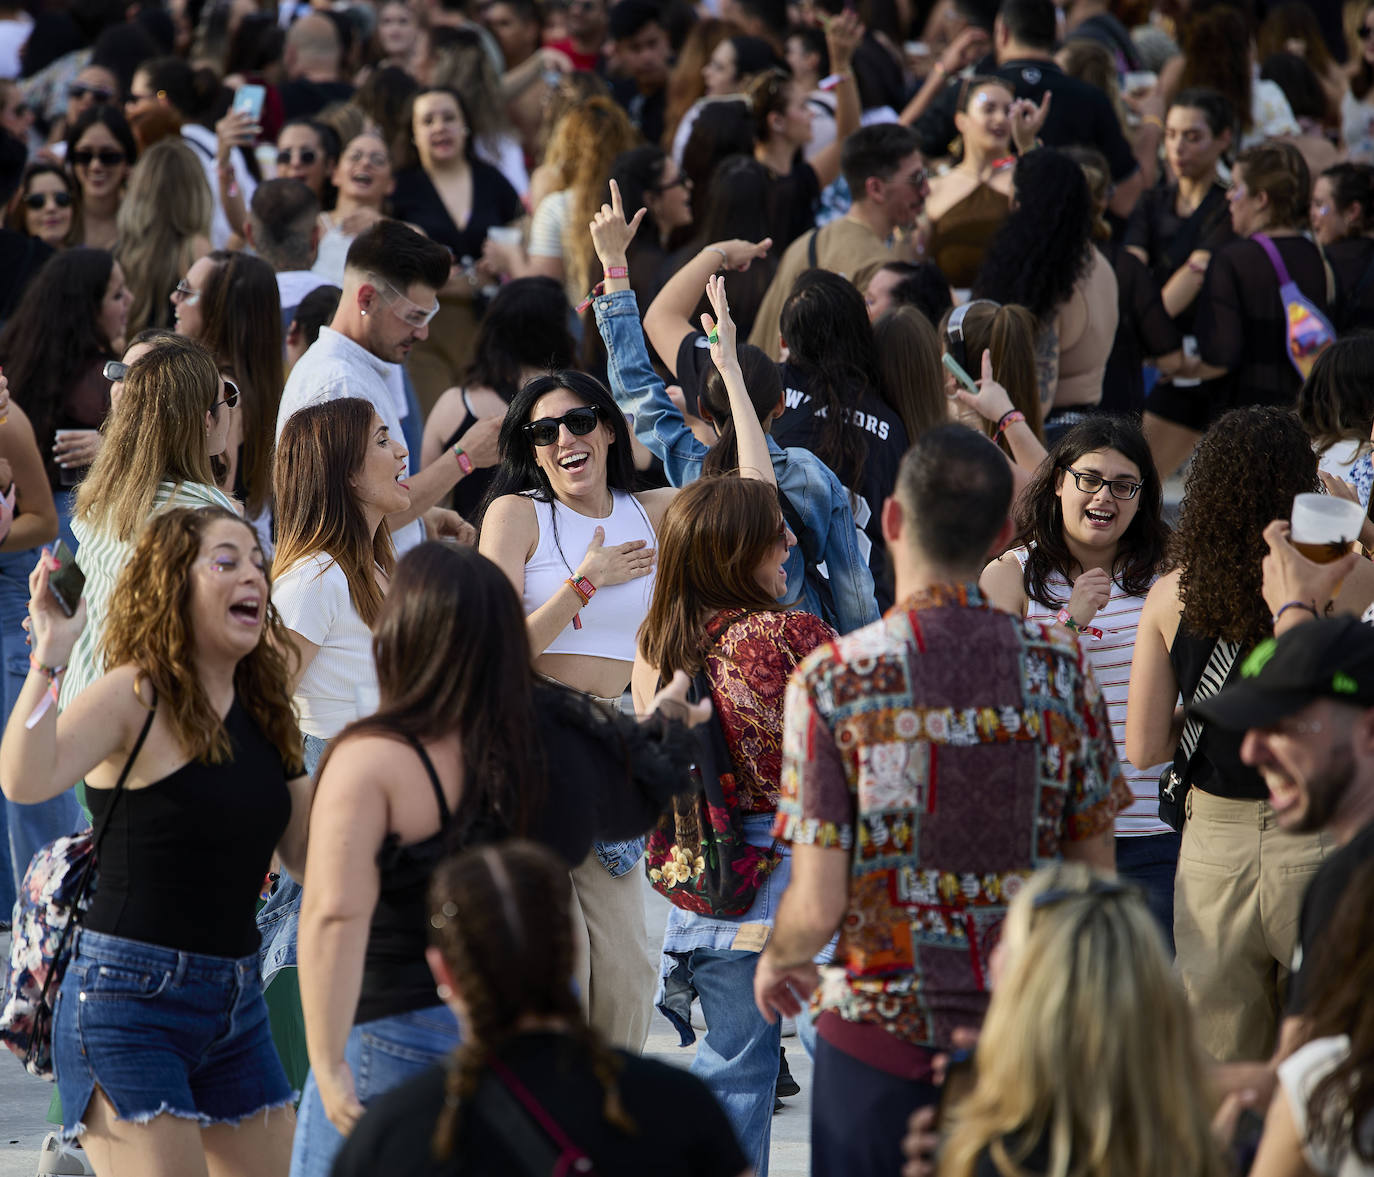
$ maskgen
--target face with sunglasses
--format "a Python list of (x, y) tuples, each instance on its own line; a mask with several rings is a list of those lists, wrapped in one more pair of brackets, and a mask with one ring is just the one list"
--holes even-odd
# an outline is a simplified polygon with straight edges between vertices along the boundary
[(67, 103), (65, 115), (68, 125), (72, 125), (90, 106), (105, 105), (116, 101), (119, 90), (118, 80), (110, 71), (100, 66), (88, 66), (79, 72), (67, 88)]
[(277, 140), (277, 177), (301, 180), (319, 197), (323, 192), (325, 183), (335, 161), (325, 155), (319, 135), (313, 128), (303, 124), (292, 124), (283, 128)]
[(1064, 535), (1072, 550), (1076, 547), (1101, 553), (1103, 549), (1114, 550), (1134, 519), (1139, 507), (1139, 493), (1142, 483), (1141, 472), (1135, 464), (1114, 448), (1083, 453), (1059, 471), (1055, 493), (1060, 501)]
[(594, 498), (597, 510), (602, 508), (606, 485), (606, 456), (615, 434), (596, 406), (586, 404), (571, 390), (559, 388), (541, 397), (532, 408), (529, 422), (523, 428), (526, 441), (532, 447), (535, 459), (560, 501)]
[(70, 161), (87, 202), (98, 203), (118, 192), (127, 178), (129, 167), (126, 153), (109, 129), (101, 123), (93, 123), (82, 135), (71, 152)]
[(71, 230), (73, 219), (72, 197), (64, 178), (55, 172), (44, 171), (33, 174), (29, 179), (23, 199), (25, 226), (28, 235), (40, 239), (53, 248), (61, 248)]

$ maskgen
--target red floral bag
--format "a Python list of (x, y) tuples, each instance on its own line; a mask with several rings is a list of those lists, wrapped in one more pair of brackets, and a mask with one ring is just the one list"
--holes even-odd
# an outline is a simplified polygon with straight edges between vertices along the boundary
[[(707, 915), (738, 916), (751, 908), (760, 885), (782, 860), (775, 847), (763, 848), (746, 842), (736, 796), (736, 780), (731, 754), (715, 707), (709, 721), (694, 728), (699, 751), (692, 772), (694, 789), (679, 795), (648, 836), (644, 865), (652, 887), (683, 910)], [(687, 696), (692, 702), (711, 697), (712, 687), (705, 669), (694, 676)]]

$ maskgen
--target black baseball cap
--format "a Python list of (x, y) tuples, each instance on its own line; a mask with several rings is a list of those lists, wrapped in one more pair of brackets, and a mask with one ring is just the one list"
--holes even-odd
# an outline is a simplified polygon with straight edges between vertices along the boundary
[(1193, 708), (1200, 717), (1223, 728), (1242, 731), (1271, 725), (1319, 699), (1328, 698), (1358, 707), (1374, 707), (1374, 627), (1353, 617), (1321, 618), (1295, 626), (1276, 639), (1266, 639), (1249, 654), (1242, 665), (1239, 679)]

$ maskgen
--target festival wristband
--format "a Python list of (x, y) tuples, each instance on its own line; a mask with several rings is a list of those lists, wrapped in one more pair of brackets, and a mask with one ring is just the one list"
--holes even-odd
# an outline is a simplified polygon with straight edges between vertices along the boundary
[(66, 665), (50, 667), (40, 662), (34, 654), (30, 652), (29, 661), (31, 669), (40, 672), (46, 677), (48, 685), (43, 697), (25, 722), (25, 730), (31, 730), (39, 723), (50, 708), (57, 702), (60, 688), (59, 681), (67, 669)]
[(1099, 640), (1103, 637), (1103, 631), (1095, 627), (1079, 625), (1066, 608), (1061, 608), (1056, 615), (1056, 621), (1077, 634), (1084, 634)]
[(1007, 428), (1016, 423), (1026, 421), (1025, 414), (1019, 410), (1011, 409), (998, 420), (996, 427), (996, 436), (1001, 436)]
[(451, 450), (457, 461), (464, 476), (471, 474), (474, 468), (472, 460), (458, 443), (454, 443)]
[(1285, 612), (1291, 609), (1300, 609), (1311, 613), (1314, 618), (1320, 616), (1315, 604), (1299, 600), (1294, 600), (1285, 603), (1275, 612), (1272, 618), (1272, 623), (1276, 626)]

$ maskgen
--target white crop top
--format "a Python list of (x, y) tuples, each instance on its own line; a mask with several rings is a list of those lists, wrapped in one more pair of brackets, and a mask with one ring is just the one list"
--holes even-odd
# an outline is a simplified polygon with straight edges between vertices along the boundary
[[(527, 616), (548, 601), (573, 573), (584, 556), (598, 525), (605, 530), (604, 545), (612, 546), (634, 540), (645, 540), (650, 547), (656, 547), (656, 536), (642, 506), (628, 493), (612, 490), (613, 508), (608, 518), (590, 518), (557, 503), (546, 503), (532, 498), (540, 535), (534, 554), (525, 565), (523, 604)], [(581, 629), (569, 623), (546, 648), (545, 653), (589, 655), (633, 662), (638, 628), (648, 613), (656, 574), (652, 574), (619, 585), (599, 586), (589, 604), (580, 611)]]

